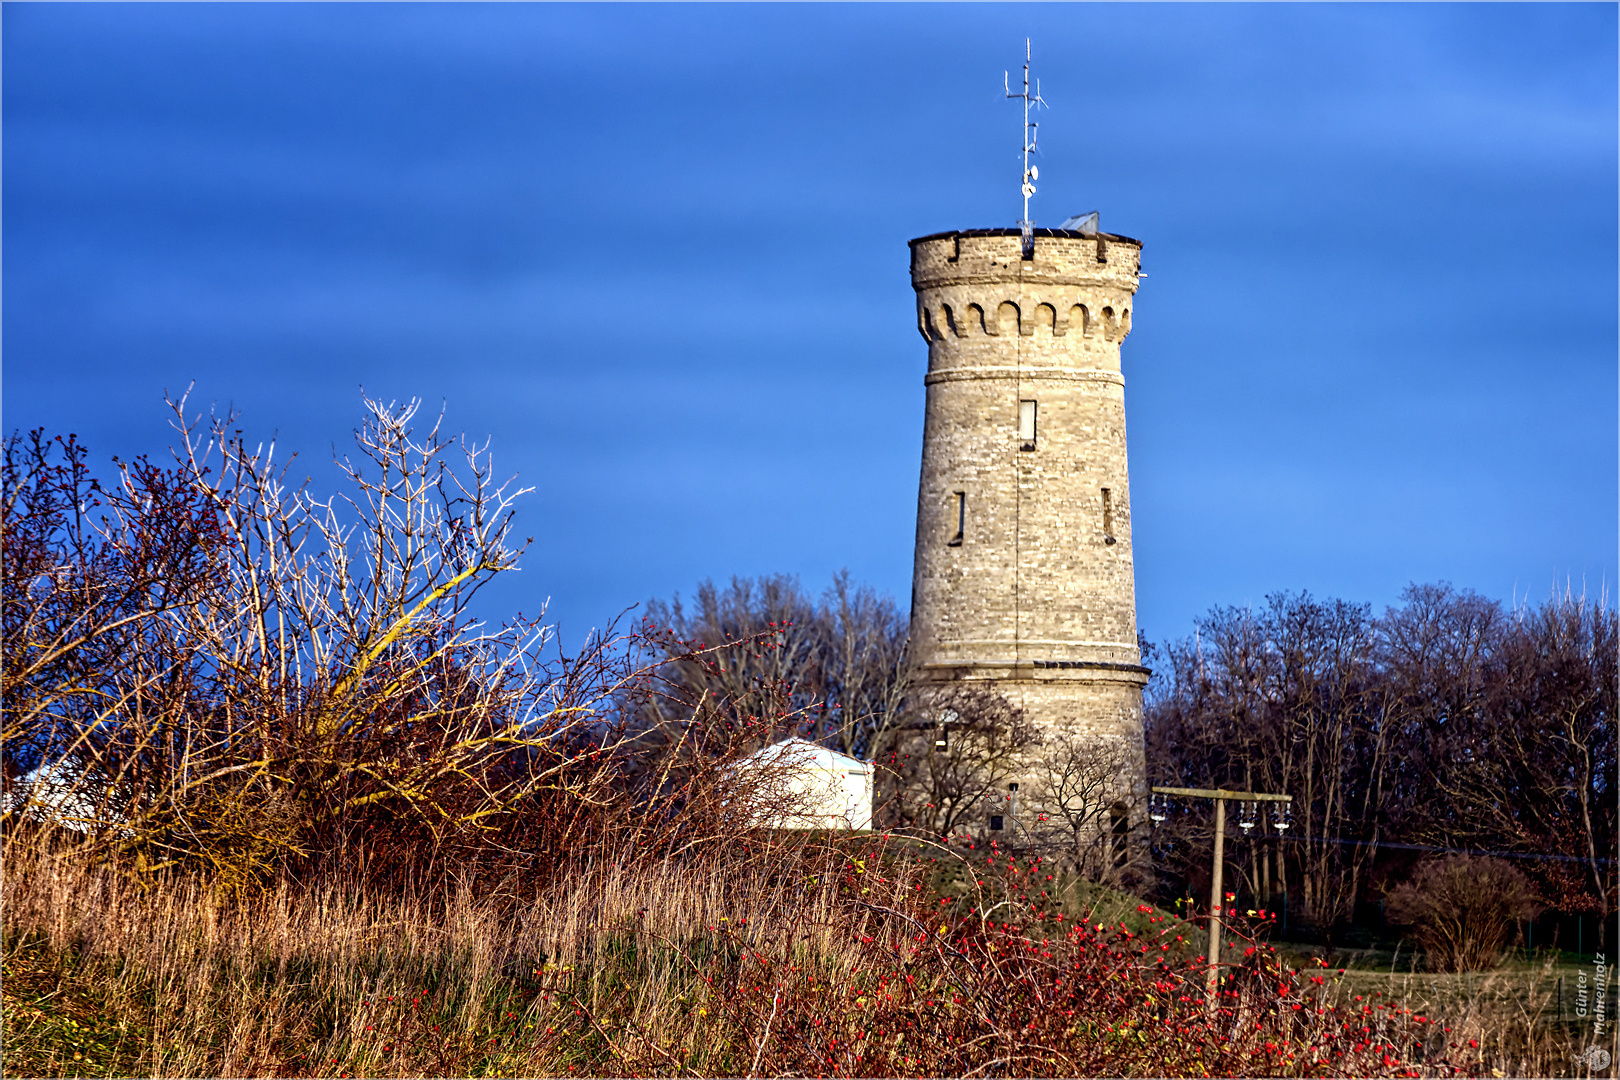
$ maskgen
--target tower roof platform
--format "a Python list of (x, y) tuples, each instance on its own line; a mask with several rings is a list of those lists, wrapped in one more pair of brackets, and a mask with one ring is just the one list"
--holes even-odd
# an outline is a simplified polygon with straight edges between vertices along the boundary
[[(1075, 230), (1035, 227), (1030, 233), (1035, 237), (1086, 240), (1103, 239), (1111, 243), (1124, 243), (1140, 248), (1143, 242), (1132, 237), (1104, 232), (1082, 232)], [(942, 231), (913, 239), (908, 242), (911, 246), (928, 241), (947, 239), (954, 237), (1020, 237), (1024, 234), (1020, 228), (991, 228), (987, 229), (959, 229)]]

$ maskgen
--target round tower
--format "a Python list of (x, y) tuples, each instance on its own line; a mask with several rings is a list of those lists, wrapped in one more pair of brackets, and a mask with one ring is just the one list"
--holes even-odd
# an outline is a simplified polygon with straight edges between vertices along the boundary
[(1148, 676), (1137, 645), (1121, 343), (1130, 331), (1141, 244), (1127, 236), (1034, 228), (1031, 244), (1019, 228), (944, 232), (911, 241), (911, 274), (918, 301), (918, 327), (928, 344), (927, 392), (914, 573), (911, 643), (924, 683), (976, 682), (1019, 706), (1045, 735), (1079, 744), (1116, 739), (1136, 768), (1123, 787), (1135, 790), (1143, 783), (1141, 693)]

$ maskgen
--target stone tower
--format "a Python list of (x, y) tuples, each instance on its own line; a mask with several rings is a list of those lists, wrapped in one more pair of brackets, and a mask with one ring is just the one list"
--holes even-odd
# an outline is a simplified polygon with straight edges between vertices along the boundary
[(1121, 344), (1130, 331), (1141, 244), (1125, 236), (1036, 228), (1029, 246), (1018, 228), (943, 232), (913, 240), (911, 268), (921, 334), (928, 341), (927, 395), (917, 523), (911, 641), (924, 683), (972, 682), (996, 691), (1023, 711), (1047, 737), (1079, 744), (1116, 740), (1137, 775), (1121, 777), (1122, 789), (1142, 793), (1142, 694), (1147, 678), (1137, 644)]

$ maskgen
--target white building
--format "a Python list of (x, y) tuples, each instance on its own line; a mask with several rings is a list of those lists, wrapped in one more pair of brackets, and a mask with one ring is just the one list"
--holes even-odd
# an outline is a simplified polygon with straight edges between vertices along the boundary
[(0, 798), (0, 811), (21, 816), (80, 833), (91, 833), (98, 829), (125, 821), (126, 817), (92, 789), (84, 772), (77, 767), (59, 762), (50, 766), (42, 765), (12, 782)]
[(862, 830), (871, 829), (875, 770), (871, 762), (863, 762), (797, 736), (759, 750), (741, 761), (738, 769), (759, 769), (768, 771), (762, 789), (763, 799), (771, 805), (762, 823), (774, 828)]

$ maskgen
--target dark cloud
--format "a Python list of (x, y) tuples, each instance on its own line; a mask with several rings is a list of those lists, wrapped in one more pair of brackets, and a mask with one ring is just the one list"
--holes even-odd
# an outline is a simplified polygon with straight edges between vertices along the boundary
[(1178, 633), (1207, 606), (1299, 587), (1384, 602), (1410, 579), (1446, 578), (1497, 595), (1614, 578), (1616, 541), (1616, 15), (1613, 6), (450, 6), (446, 5), (7, 5), (4, 18), (5, 425), (76, 430), (100, 450), (126, 455), (167, 445), (160, 393), (197, 380), (199, 400), (230, 401), (317, 467), (357, 422), (358, 389), (447, 402), (450, 424), (485, 436), (536, 491), (525, 514), (537, 547), (502, 599), (532, 611), (546, 594), (573, 627), (711, 575), (791, 570), (814, 582), (842, 565), (904, 599), (908, 591), (925, 351), (915, 334), (905, 240), (938, 229), (1010, 223), (1017, 213), (1017, 114), (997, 79), (1032, 34), (1043, 87), (1041, 221), (1099, 208), (1106, 226), (1147, 242), (1136, 330), (1125, 349), (1141, 616), (1149, 634)]

